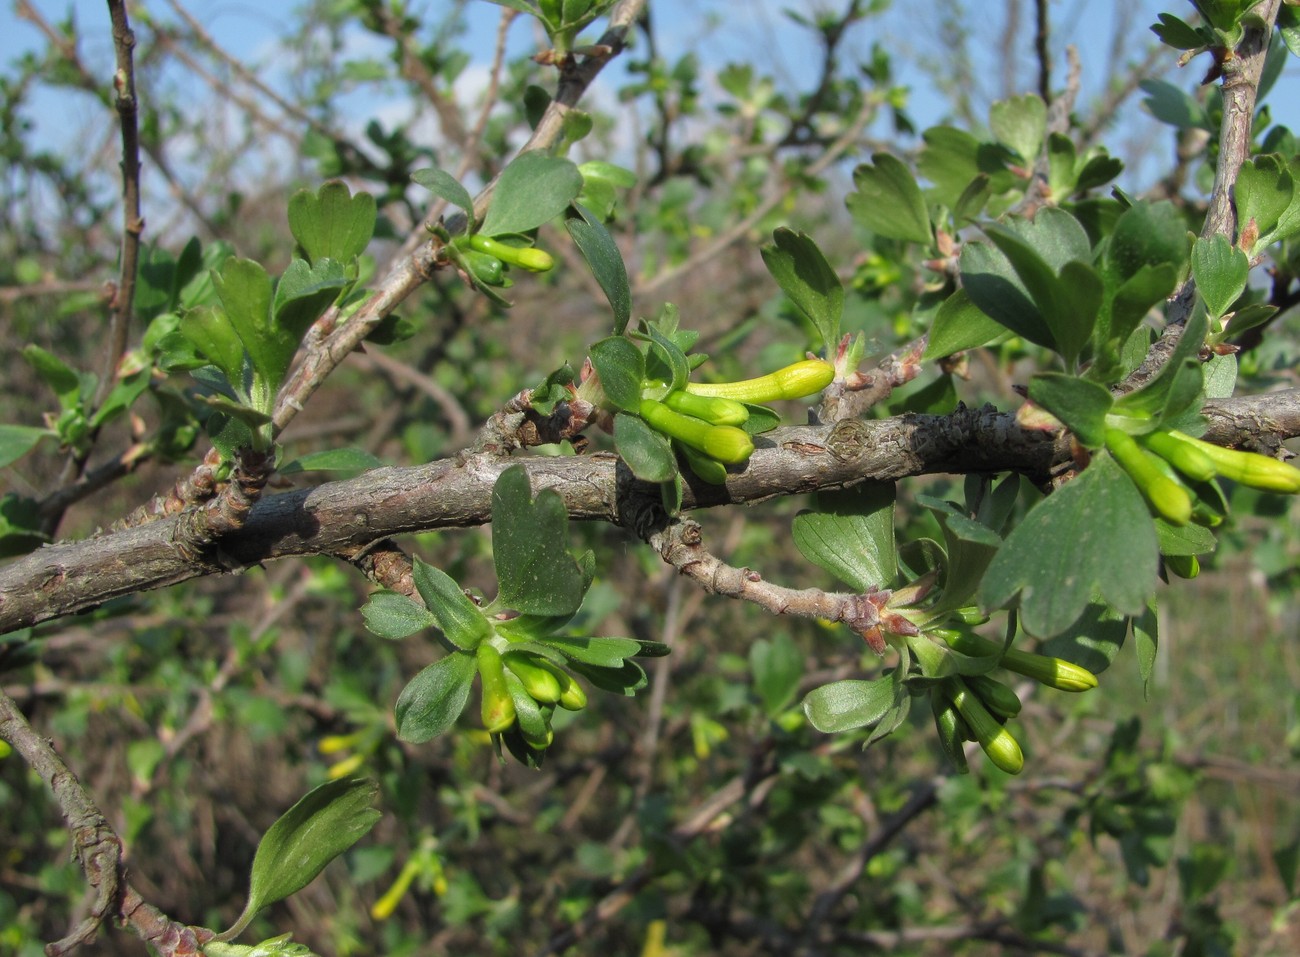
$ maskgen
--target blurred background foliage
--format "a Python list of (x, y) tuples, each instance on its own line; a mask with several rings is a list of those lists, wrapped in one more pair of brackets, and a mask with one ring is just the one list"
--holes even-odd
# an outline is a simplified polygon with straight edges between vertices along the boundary
[[(1295, 506), (1234, 501), (1235, 524), (1203, 577), (1164, 601), (1160, 661), (1148, 701), (1130, 654), (1087, 697), (1031, 696), (1016, 724), (1031, 770), (1014, 781), (981, 763), (970, 777), (951, 776), (926, 726), (861, 751), (861, 735), (818, 735), (797, 709), (804, 691), (838, 677), (874, 675), (881, 662), (852, 634), (700, 594), (629, 535), (606, 527), (574, 527), (575, 545), (596, 549), (600, 572), (583, 612), (593, 632), (669, 642), (674, 653), (651, 664), (651, 688), (632, 701), (598, 695), (564, 727), (541, 772), (501, 763), (475, 726), (415, 747), (394, 740), (391, 702), (437, 646), (427, 637), (389, 644), (366, 632), (356, 611), (368, 589), (356, 572), (325, 559), (287, 562), (112, 603), (88, 615), (0, 638), (0, 683), (67, 758), (125, 839), (133, 884), (177, 920), (222, 927), (235, 916), (259, 834), (311, 785), (344, 772), (379, 778), (385, 815), (370, 836), (305, 890), (257, 919), (263, 937), (287, 931), (322, 954), (853, 954), (1293, 954), (1300, 939), (1296, 884), (1300, 738)], [(898, 5), (876, 0), (837, 4), (653, 5), (630, 50), (584, 103), (593, 127), (570, 155), (614, 160), (638, 172), (611, 223), (633, 275), (635, 315), (674, 301), (725, 378), (799, 358), (808, 340), (763, 268), (757, 247), (781, 224), (812, 233), (851, 289), (844, 323), (882, 354), (924, 331), (923, 274), (896, 242), (867, 235), (844, 211), (852, 166), (878, 149), (914, 156), (922, 126), (943, 120), (985, 136), (989, 103), (1039, 85), (1031, 3)], [(134, 3), (148, 241), (176, 253), (191, 234), (281, 269), (293, 248), (283, 209), (293, 191), (338, 176), (379, 199), (381, 232), (370, 253), (380, 268), (427, 213), (410, 171), (433, 164), (484, 183), (527, 135), (527, 108), (555, 76), (529, 59), (540, 39), (523, 17), (509, 26), (496, 70), (498, 8), (485, 4), (323, 0), (284, 6), (259, 42), (229, 50), (210, 29), (224, 4)], [(106, 18), (18, 0), (9, 12), (39, 39), (0, 75), (0, 346), (11, 358), (34, 342), (81, 370), (99, 369), (106, 282), (115, 277), (120, 211)], [(566, 267), (516, 285), (506, 312), (442, 272), (400, 309), (415, 335), (353, 356), (282, 437), (287, 457), (354, 444), (395, 465), (453, 455), (504, 401), (565, 361), (577, 364), (608, 322), (600, 292), (563, 235), (548, 227), (542, 241)], [(1172, 64), (1128, 4), (1050, 4), (1062, 25), (1047, 44), (1053, 89), (1067, 82), (1063, 48), (1071, 27), (1103, 8), (1112, 32), (1091, 44), (1070, 133), (1082, 147), (1102, 140), (1129, 166), (1124, 188), (1202, 209), (1213, 158), (1205, 130), (1158, 122), (1138, 104)], [(45, 787), (12, 755), (0, 759), (0, 953), (31, 957), (86, 910), (85, 885)], [(794, 499), (697, 516), (729, 561), (790, 585), (832, 586), (788, 544)], [(79, 538), (113, 521), (183, 474), (202, 445), (151, 458), (67, 511), (57, 535)], [(926, 370), (916, 407), (1012, 401), (1023, 345), (972, 353), (964, 370)], [(469, 530), (418, 535), (402, 543), (468, 586), (493, 590), (489, 538)], [(65, 475), (65, 456), (47, 445), (3, 472), (7, 508), (37, 501)], [(1241, 364), (1251, 389), (1294, 383), (1298, 342), (1287, 319)], [(26, 362), (4, 364), (5, 421), (37, 425), (55, 403)], [(960, 478), (911, 481), (900, 491), (900, 536), (934, 533), (914, 495), (960, 492)], [(166, 410), (142, 404), (107, 428), (95, 455), (116, 453), (157, 426)], [(94, 953), (140, 954), (135, 938), (107, 933)], [(1213, 103), (1192, 74), (1171, 77), (1191, 103)], [(779, 54), (794, 35), (810, 54), (793, 71)], [(58, 103), (64, 136), (52, 135), (47, 104)]]

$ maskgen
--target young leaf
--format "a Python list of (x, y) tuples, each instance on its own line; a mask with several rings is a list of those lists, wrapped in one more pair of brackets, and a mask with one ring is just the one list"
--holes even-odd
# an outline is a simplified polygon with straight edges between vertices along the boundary
[(286, 268), (277, 285), (273, 305), (276, 342), (280, 351), (278, 357), (283, 367), (275, 381), (282, 378), (307, 329), (335, 300), (341, 291), (350, 285), (342, 263), (329, 258), (316, 260), (310, 267), (305, 260), (295, 260)]
[(447, 655), (422, 670), (404, 688), (395, 705), (395, 715), (399, 738), (410, 743), (422, 743), (445, 732), (453, 726), (465, 708), (476, 669), (476, 660), (473, 653), (458, 651)]
[(382, 814), (371, 806), (378, 792), (378, 782), (366, 779), (340, 779), (317, 786), (301, 799), (270, 827), (259, 843), (251, 869), (249, 896), (245, 909), (234, 925), (217, 938), (223, 941), (237, 936), (261, 909), (287, 897), (306, 886), (335, 858), (347, 850), (371, 829)]
[(417, 556), (413, 562), (413, 578), (417, 589), (447, 640), (459, 649), (470, 651), (492, 633), (492, 626), (473, 601), (469, 599), (453, 579), (436, 567), (424, 562)]
[(847, 490), (818, 494), (816, 501), (816, 510), (800, 512), (793, 521), (793, 536), (796, 546), (804, 557), (860, 592), (864, 592), (873, 587), (888, 587), (897, 575), (897, 554), (894, 532), (895, 487), (893, 483), (865, 482)]
[[(1043, 643), (1038, 650), (1043, 655), (1072, 662), (1098, 675), (1107, 669), (1121, 650), (1128, 631), (1129, 619), (1102, 603), (1094, 601), (1068, 631)], [(1143, 607), (1143, 613), (1154, 598), (1153, 592)]]
[(179, 331), (205, 358), (218, 368), (232, 387), (242, 394), (246, 388), (244, 371), (245, 351), (242, 340), (225, 312), (212, 306), (199, 306), (185, 312), (179, 321)]
[[(872, 156), (873, 165), (863, 164), (854, 170), (854, 182), (859, 192), (849, 194), (846, 203), (850, 213), (864, 226), (882, 237), (913, 242), (928, 246), (932, 241), (931, 225), (924, 198), (911, 172), (903, 162), (890, 154), (881, 152)], [(955, 192), (959, 194), (978, 171), (973, 168)]]
[(548, 637), (538, 641), (559, 651), (568, 659), (598, 668), (620, 668), (625, 660), (643, 653), (642, 643), (635, 639), (622, 637)]
[(1149, 697), (1159, 641), (1159, 633), (1157, 607), (1153, 596), (1143, 613), (1132, 620), (1132, 628), (1140, 675), (1145, 699)]
[(304, 189), (293, 195), (288, 203), (288, 218), (291, 232), (311, 263), (327, 258), (346, 264), (364, 252), (374, 232), (377, 214), (375, 199), (364, 191), (352, 196), (347, 185), (340, 181), (331, 181), (322, 185), (315, 194)]
[(1208, 238), (1198, 238), (1193, 247), (1191, 257), (1191, 267), (1197, 290), (1205, 302), (1211, 317), (1218, 318), (1226, 314), (1237, 299), (1245, 289), (1249, 279), (1249, 257), (1240, 249), (1236, 247), (1224, 236), (1217, 234)]
[(58, 397), (61, 407), (65, 409), (74, 408), (79, 404), (82, 391), (82, 380), (78, 373), (56, 356), (37, 345), (30, 344), (23, 347), (22, 353), (24, 357), (41, 379)]
[(625, 264), (620, 251), (608, 229), (583, 206), (575, 203), (570, 208), (579, 215), (566, 217), (564, 225), (587, 262), (615, 314), (611, 333), (616, 336), (622, 335), (629, 321), (631, 313), (631, 290)]
[(1006, 333), (1006, 328), (974, 304), (964, 289), (958, 289), (942, 303), (932, 322), (926, 348), (923, 358), (929, 359), (940, 358), (986, 345)]
[(969, 517), (951, 503), (923, 495), (917, 495), (917, 502), (932, 511), (939, 522), (944, 535), (946, 559), (943, 564), (941, 581), (942, 593), (940, 599), (928, 612), (936, 620), (968, 604), (978, 589), (986, 569), (1002, 542), (1001, 537), (992, 529)]
[(464, 211), (466, 215), (466, 233), (470, 232), (473, 224), (473, 199), (467, 190), (453, 177), (442, 169), (436, 167), (414, 171), (411, 175), (413, 181), (429, 190), (440, 198)]
[(660, 433), (653, 429), (638, 417), (627, 413), (617, 413), (614, 418), (614, 437), (616, 449), (634, 475), (639, 479), (649, 482), (661, 482), (671, 480), (678, 472), (677, 463), (669, 441)]
[(1188, 255), (1189, 245), (1187, 224), (1178, 210), (1168, 200), (1155, 203), (1135, 203), (1118, 219), (1106, 249), (1103, 268), (1109, 286), (1118, 288), (1123, 281), (1135, 275), (1146, 265), (1157, 266), (1168, 264), (1181, 271)]
[(402, 594), (386, 590), (382, 590), (371, 594), (366, 604), (362, 606), (361, 612), (368, 630), (384, 639), (399, 640), (437, 624), (437, 619), (422, 605)]
[(0, 468), (7, 466), (28, 453), (44, 438), (56, 435), (50, 429), (17, 425), (0, 424)]
[(645, 357), (630, 340), (622, 336), (612, 336), (594, 343), (589, 350), (589, 355), (606, 396), (616, 408), (626, 411), (636, 411), (640, 408), (642, 383), (645, 378)]
[(1158, 540), (1144, 500), (1130, 479), (1108, 455), (1097, 455), (1083, 473), (1035, 506), (1007, 538), (989, 566), (983, 585), (983, 600), (988, 607), (1001, 608), (1018, 599), (1023, 626), (1031, 634), (1047, 637), (1063, 632), (1075, 622), (1097, 595), (1125, 614), (1139, 614), (1156, 585)]
[(997, 140), (1015, 151), (1026, 165), (1032, 166), (1041, 151), (1046, 128), (1047, 112), (1046, 104), (1038, 95), (1030, 93), (994, 103), (990, 111), (990, 127)]
[(902, 668), (896, 668), (874, 680), (846, 679), (818, 687), (809, 693), (803, 701), (803, 710), (809, 721), (816, 729), (825, 733), (835, 733), (861, 728), (871, 728), (880, 723), (908, 694), (902, 679)]
[(312, 471), (339, 471), (358, 472), (383, 466), (383, 461), (364, 449), (352, 447), (318, 451), (301, 456), (278, 468), (280, 475), (286, 475)]
[(503, 169), (497, 181), (491, 202), (479, 231), (489, 237), (515, 233), (527, 233), (563, 213), (571, 204), (582, 188), (582, 175), (572, 162), (537, 151), (529, 151), (518, 156)]
[(813, 240), (806, 235), (781, 227), (774, 232), (774, 245), (762, 247), (761, 254), (766, 267), (786, 295), (813, 325), (824, 347), (831, 348), (839, 339), (839, 331), (844, 302), (844, 293), (840, 280)]
[[(273, 295), (271, 279), (259, 263), (246, 259), (233, 258), (226, 261), (221, 271), (213, 276), (214, 284), (227, 316), (249, 356), (254, 370), (267, 382), (277, 386), (287, 365), (284, 346), (275, 334), (271, 324), (271, 306)], [(239, 382), (231, 382), (238, 387)]]
[(781, 631), (772, 641), (759, 639), (750, 648), (749, 661), (755, 687), (767, 716), (775, 717), (794, 700), (803, 671), (803, 657), (789, 636)]
[(494, 562), (499, 582), (497, 604), (523, 613), (543, 615), (572, 614), (581, 604), (584, 591), (583, 573), (568, 550), (567, 512), (559, 494), (546, 488), (533, 500), (527, 472), (521, 464), (504, 471), (494, 486), (492, 494), (492, 534)]
[(1275, 153), (1255, 157), (1241, 167), (1233, 190), (1239, 226), (1244, 244), (1248, 227), (1254, 223), (1256, 240), (1245, 251), (1249, 254), (1277, 239), (1284, 238), (1280, 233), (1289, 231), (1278, 227), (1293, 201), (1294, 181), (1285, 163)]
[(689, 377), (690, 369), (688, 360), (682, 349), (676, 343), (673, 338), (666, 334), (655, 324), (649, 324), (647, 328), (647, 334), (650, 341), (650, 353), (646, 363), (646, 378), (667, 381), (669, 392), (684, 388)]
[(1031, 378), (1028, 397), (1059, 420), (1076, 435), (1081, 443), (1090, 448), (1099, 448), (1103, 443), (1106, 416), (1115, 402), (1109, 389), (1085, 379), (1058, 373), (1040, 373)]

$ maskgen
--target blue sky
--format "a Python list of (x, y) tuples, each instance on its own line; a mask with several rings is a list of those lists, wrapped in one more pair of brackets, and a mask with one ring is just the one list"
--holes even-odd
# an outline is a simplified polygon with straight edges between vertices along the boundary
[[(843, 7), (844, 0), (657, 0), (651, 5), (662, 54), (672, 59), (690, 51), (698, 55), (706, 78), (731, 61), (751, 61), (787, 89), (806, 89), (815, 74), (819, 53), (808, 32), (793, 25), (782, 11), (790, 7), (805, 12)], [(1161, 9), (1188, 16), (1191, 6), (1182, 0), (1055, 0), (1050, 7), (1054, 30), (1054, 76), (1059, 83), (1065, 72), (1064, 48), (1067, 42), (1078, 46), (1083, 64), (1081, 106), (1103, 94), (1113, 70), (1144, 56), (1155, 40), (1147, 28)], [(1026, 2), (1009, 58), (1003, 46), (1006, 3), (975, 4), (986, 16), (977, 17), (972, 40), (974, 87), (969, 91), (977, 116), (985, 117), (988, 103), (1006, 91), (1023, 92), (1033, 88), (1032, 5)], [(944, 44), (940, 23), (941, 9), (958, 1), (896, 2), (884, 13), (854, 28), (845, 46), (845, 59), (866, 58), (874, 42), (893, 53), (898, 66), (922, 60), (942, 62), (954, 54)], [(247, 0), (187, 0), (187, 6), (229, 51), (253, 63), (266, 59), (275, 37), (285, 30), (296, 4), (289, 1), (256, 4)], [(1148, 160), (1131, 172), (1127, 186), (1141, 188), (1144, 166), (1156, 170), (1172, 150), (1168, 130), (1150, 125), (1136, 108), (1136, 97), (1126, 109), (1129, 119), (1104, 139), (1114, 152), (1131, 157), (1140, 146), (1148, 149)], [(112, 53), (104, 0), (34, 0), (34, 5), (52, 20), (73, 11), (85, 34), (84, 56), (90, 63), (111, 73)], [(44, 137), (57, 144), (96, 110), (59, 92), (47, 92), (39, 98), (31, 115)], [(949, 100), (939, 93), (923, 71), (911, 67), (899, 79), (912, 90), (909, 110), (919, 129), (947, 119)], [(11, 2), (0, 15), (0, 62), (41, 42), (35, 28), (17, 17)], [(467, 48), (484, 52), (479, 67), (487, 65), (500, 8), (485, 2), (471, 3)], [(1275, 119), (1300, 130), (1297, 69), (1290, 67), (1271, 98)], [(371, 92), (348, 100), (349, 116), (388, 116), (401, 109), (400, 102), (384, 102)], [(1169, 80), (1189, 90), (1206, 67), (1204, 57), (1178, 72), (1169, 53)], [(536, 35), (522, 18), (511, 27), (511, 47), (520, 53), (531, 49)], [(1116, 28), (1130, 40), (1118, 63), (1111, 61)], [(438, 10), (442, 0), (410, 0), (412, 10)], [(161, 17), (173, 16), (163, 0), (150, 0), (147, 7)], [(358, 44), (373, 43), (381, 56), (378, 39), (358, 37)]]

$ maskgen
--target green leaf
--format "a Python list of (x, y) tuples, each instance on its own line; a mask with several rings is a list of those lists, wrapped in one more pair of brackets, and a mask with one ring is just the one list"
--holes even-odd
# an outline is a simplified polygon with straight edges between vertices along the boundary
[(1181, 271), (1188, 258), (1189, 244), (1187, 223), (1176, 207), (1167, 200), (1156, 203), (1138, 203), (1126, 210), (1116, 223), (1105, 252), (1103, 270), (1106, 274), (1107, 285), (1118, 288), (1123, 281), (1135, 275), (1146, 265), (1157, 266), (1168, 264)]
[(819, 687), (810, 692), (803, 701), (803, 710), (809, 721), (816, 729), (825, 733), (836, 733), (861, 728), (871, 728), (880, 723), (908, 694), (902, 680), (902, 668), (895, 668), (875, 680), (846, 679)]
[(1102, 447), (1106, 416), (1115, 402), (1109, 389), (1085, 379), (1058, 373), (1041, 373), (1032, 377), (1029, 388), (1029, 398), (1054, 416), (1075, 434), (1082, 444), (1090, 448)]
[(627, 413), (617, 413), (614, 418), (614, 437), (616, 450), (636, 477), (646, 482), (661, 482), (671, 480), (678, 472), (677, 462), (668, 439), (645, 423), (641, 418)]
[(115, 418), (130, 408), (152, 383), (152, 370), (146, 367), (124, 377), (118, 379), (90, 419), (91, 426), (99, 427)]
[(299, 457), (278, 468), (279, 474), (286, 475), (314, 471), (337, 471), (358, 472), (383, 466), (383, 462), (371, 453), (355, 446), (309, 453)]
[(1198, 355), (1208, 329), (1208, 318), (1203, 310), (1194, 310), (1186, 323), (1183, 333), (1168, 360), (1156, 376), (1141, 389), (1124, 396), (1115, 402), (1115, 411), (1121, 414), (1151, 420), (1152, 427), (1163, 424), (1166, 417), (1178, 414), (1194, 401), (1202, 389), (1203, 379)]
[(393, 591), (382, 590), (371, 594), (366, 604), (362, 606), (361, 611), (367, 629), (380, 637), (391, 640), (400, 640), (437, 624), (437, 620), (427, 608), (409, 597)]
[(650, 352), (646, 365), (645, 378), (653, 380), (662, 380), (668, 383), (668, 392), (684, 388), (689, 377), (690, 367), (687, 357), (671, 336), (665, 334), (656, 324), (649, 324), (646, 328)]
[[(284, 346), (272, 327), (271, 312), (273, 289), (270, 277), (259, 263), (247, 259), (231, 258), (225, 262), (220, 272), (213, 276), (214, 285), (230, 322), (249, 355), (253, 368), (273, 389), (278, 386), (291, 355), (286, 356)], [(231, 381), (238, 388), (238, 381)]]
[(382, 814), (371, 806), (378, 792), (378, 782), (366, 779), (340, 779), (317, 786), (301, 799), (270, 827), (259, 843), (252, 866), (248, 901), (243, 913), (233, 927), (219, 936), (222, 941), (237, 936), (261, 909), (294, 893), (306, 886), (335, 858), (347, 850), (371, 829)]
[(1139, 82), (1139, 87), (1146, 95), (1142, 103), (1156, 119), (1179, 129), (1196, 128), (1210, 130), (1212, 125), (1205, 107), (1178, 87), (1166, 81), (1150, 79)]
[(515, 233), (526, 233), (562, 214), (577, 196), (583, 185), (582, 175), (572, 162), (537, 151), (529, 151), (519, 155), (505, 167), (498, 178), (489, 207), (479, 231), (489, 237)]
[(1108, 455), (1097, 455), (1085, 471), (1034, 507), (1010, 534), (988, 568), (983, 585), (983, 600), (988, 607), (1001, 608), (1018, 599), (1023, 627), (1032, 634), (1047, 637), (1065, 632), (1080, 616), (1097, 595), (1125, 614), (1140, 614), (1156, 584), (1158, 540), (1144, 501), (1131, 480)]
[(464, 211), (466, 215), (465, 234), (470, 233), (474, 218), (474, 206), (472, 196), (455, 178), (440, 168), (434, 167), (413, 171), (410, 178), (419, 185), (424, 187), (440, 198)]
[(800, 512), (793, 521), (793, 536), (796, 546), (804, 557), (862, 593), (873, 587), (888, 587), (897, 575), (897, 553), (894, 530), (895, 487), (893, 483), (866, 482), (842, 491), (820, 493), (816, 499), (816, 510)]
[(763, 706), (764, 712), (768, 717), (775, 717), (795, 699), (803, 672), (803, 657), (786, 632), (780, 632), (770, 641), (761, 638), (750, 646), (749, 661), (755, 687)]
[(620, 410), (635, 412), (640, 408), (642, 384), (645, 378), (645, 357), (630, 340), (621, 336), (612, 336), (594, 343), (589, 350), (589, 356), (599, 378), (602, 389), (611, 403)]
[(25, 345), (22, 351), (23, 356), (42, 380), (58, 397), (61, 407), (65, 409), (74, 408), (80, 404), (82, 391), (82, 380), (78, 373), (56, 356), (36, 344)]
[(291, 196), (288, 206), (288, 219), (292, 234), (305, 253), (308, 260), (313, 263), (323, 259), (331, 259), (344, 264), (349, 263), (364, 252), (374, 232), (377, 215), (376, 202), (370, 194), (363, 192), (352, 195), (347, 185), (340, 181), (331, 181), (322, 185), (315, 194), (305, 189)]
[(933, 512), (943, 531), (946, 555), (940, 581), (942, 592), (940, 599), (928, 612), (933, 620), (940, 620), (957, 609), (968, 605), (979, 587), (988, 566), (1003, 541), (994, 530), (969, 517), (951, 503), (925, 495), (917, 495), (917, 502)]
[[(1104, 303), (1094, 334), (1098, 357), (1088, 376), (1098, 381), (1111, 382), (1116, 378), (1117, 369), (1123, 369), (1121, 354), (1125, 345), (1152, 309), (1169, 297), (1177, 283), (1178, 271), (1172, 264), (1165, 263), (1158, 265), (1143, 265), (1135, 274), (1124, 280), (1108, 303)], [(1145, 342), (1141, 352), (1147, 352)]]
[(958, 289), (944, 301), (936, 313), (931, 326), (923, 359), (941, 358), (986, 345), (1006, 333), (1006, 327), (995, 320), (973, 303), (964, 289)]
[(642, 654), (642, 643), (635, 639), (623, 637), (549, 637), (539, 640), (540, 644), (546, 645), (559, 651), (568, 659), (597, 668), (621, 668), (625, 660)]
[(1064, 200), (1074, 192), (1077, 181), (1077, 155), (1073, 141), (1066, 135), (1053, 132), (1048, 138), (1047, 144), (1048, 152), (1048, 183), (1050, 196), (1056, 201)]
[(43, 428), (15, 425), (0, 424), (0, 468), (6, 467), (32, 450), (42, 439), (57, 435), (53, 431)]
[(454, 580), (438, 568), (423, 561), (418, 556), (413, 559), (413, 578), (417, 589), (447, 640), (461, 650), (472, 651), (485, 638), (492, 634), (492, 626), (474, 602), (470, 600)]
[(532, 499), (527, 471), (520, 464), (504, 471), (494, 486), (492, 496), (492, 534), (494, 562), (499, 582), (498, 604), (523, 613), (545, 615), (571, 614), (581, 605), (584, 592), (584, 575), (568, 550), (567, 510), (558, 493), (546, 488)]
[(242, 340), (225, 312), (212, 306), (200, 306), (187, 311), (179, 320), (179, 328), (184, 337), (209, 361), (219, 369), (233, 388), (241, 394), (247, 391), (244, 372), (245, 350)]
[(1035, 94), (1029, 93), (993, 103), (990, 112), (990, 127), (997, 140), (1015, 151), (1027, 166), (1032, 166), (1042, 149), (1047, 117), (1047, 108), (1042, 98)]
[(1149, 698), (1159, 640), (1159, 632), (1157, 608), (1153, 597), (1142, 614), (1132, 619), (1132, 628), (1140, 676), (1143, 685), (1144, 699)]
[(475, 656), (469, 652), (458, 651), (449, 654), (423, 669), (404, 688), (395, 705), (395, 715), (399, 739), (411, 743), (422, 743), (444, 733), (452, 727), (463, 711), (468, 699), (473, 678), (477, 672)]
[(837, 275), (813, 240), (806, 235), (781, 227), (774, 231), (774, 244), (762, 247), (761, 254), (766, 267), (788, 298), (811, 322), (825, 348), (833, 348), (839, 339), (840, 324), (844, 303), (843, 287)]
[(614, 314), (612, 335), (622, 335), (631, 316), (631, 291), (625, 264), (620, 251), (608, 229), (583, 206), (575, 204), (571, 207), (579, 215), (566, 217), (565, 224), (567, 230), (590, 267), (594, 276), (609, 302)]
[(282, 275), (276, 288), (273, 309), (276, 338), (282, 352), (283, 371), (279, 374), (282, 378), (308, 327), (328, 309), (342, 291), (350, 285), (343, 264), (334, 259), (318, 259), (311, 266), (304, 260), (294, 260)]
[(630, 697), (649, 683), (644, 670), (638, 663), (632, 660), (625, 660), (617, 667), (606, 667), (594, 666), (575, 659), (570, 665), (570, 670), (589, 681), (593, 686), (601, 690)]
[[(854, 170), (854, 183), (858, 191), (847, 196), (846, 204), (851, 215), (866, 228), (883, 237), (913, 242), (928, 246), (932, 241), (931, 225), (924, 198), (912, 173), (902, 161), (890, 154), (881, 152), (872, 156), (873, 165), (863, 163)], [(960, 185), (963, 190), (976, 171), (972, 170), (969, 178)]]
[(1237, 213), (1239, 235), (1244, 243), (1249, 225), (1253, 222), (1257, 229), (1257, 239), (1245, 253), (1250, 254), (1272, 243), (1294, 234), (1300, 226), (1300, 203), (1295, 195), (1295, 183), (1291, 171), (1281, 157), (1276, 154), (1265, 154), (1254, 158), (1241, 166), (1233, 192)]
[(1206, 39), (1201, 33), (1181, 19), (1168, 13), (1158, 13), (1157, 17), (1159, 22), (1149, 27), (1162, 42), (1176, 49), (1185, 50), (1198, 49), (1207, 45)]
[(1245, 289), (1249, 278), (1249, 257), (1241, 250), (1237, 248), (1224, 236), (1217, 234), (1211, 237), (1197, 239), (1192, 248), (1191, 269), (1199, 293), (1206, 303), (1211, 317), (1218, 318), (1227, 313), (1233, 304)]
[[(1128, 631), (1129, 620), (1105, 604), (1094, 601), (1088, 605), (1084, 612), (1065, 633), (1058, 635), (1043, 643), (1038, 650), (1041, 654), (1077, 664), (1096, 674), (1100, 674), (1110, 666), (1122, 648)], [(1142, 606), (1143, 614), (1154, 596), (1153, 591)]]

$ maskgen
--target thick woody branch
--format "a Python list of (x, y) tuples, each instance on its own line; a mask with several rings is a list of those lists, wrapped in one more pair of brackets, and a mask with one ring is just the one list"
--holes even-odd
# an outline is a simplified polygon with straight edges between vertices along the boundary
[[(253, 506), (243, 526), (217, 542), (197, 561), (187, 558), (182, 547), (185, 515), (104, 534), (84, 541), (48, 546), (0, 570), (0, 633), (91, 608), (112, 599), (222, 571), (240, 571), (280, 557), (316, 554), (355, 555), (392, 536), (439, 528), (480, 526), (490, 521), (491, 490), (498, 477), (514, 461), (500, 454), (478, 453), (416, 467), (377, 469), (353, 479), (266, 497)], [(762, 501), (771, 498), (846, 487), (868, 480), (892, 481), (919, 474), (1017, 471), (1043, 481), (1070, 456), (1064, 437), (1021, 429), (1012, 414), (986, 408), (963, 408), (949, 415), (908, 415), (877, 421), (846, 420), (832, 425), (784, 428), (760, 437), (750, 463), (723, 486), (688, 483), (682, 504), (685, 510)], [(522, 458), (534, 488), (555, 488), (573, 519), (605, 521), (648, 535), (660, 517), (658, 487), (637, 481), (614, 455)], [(1204, 411), (1210, 421), (1209, 439), (1224, 445), (1257, 445), (1265, 434), (1274, 441), (1300, 435), (1300, 390), (1210, 403)]]

